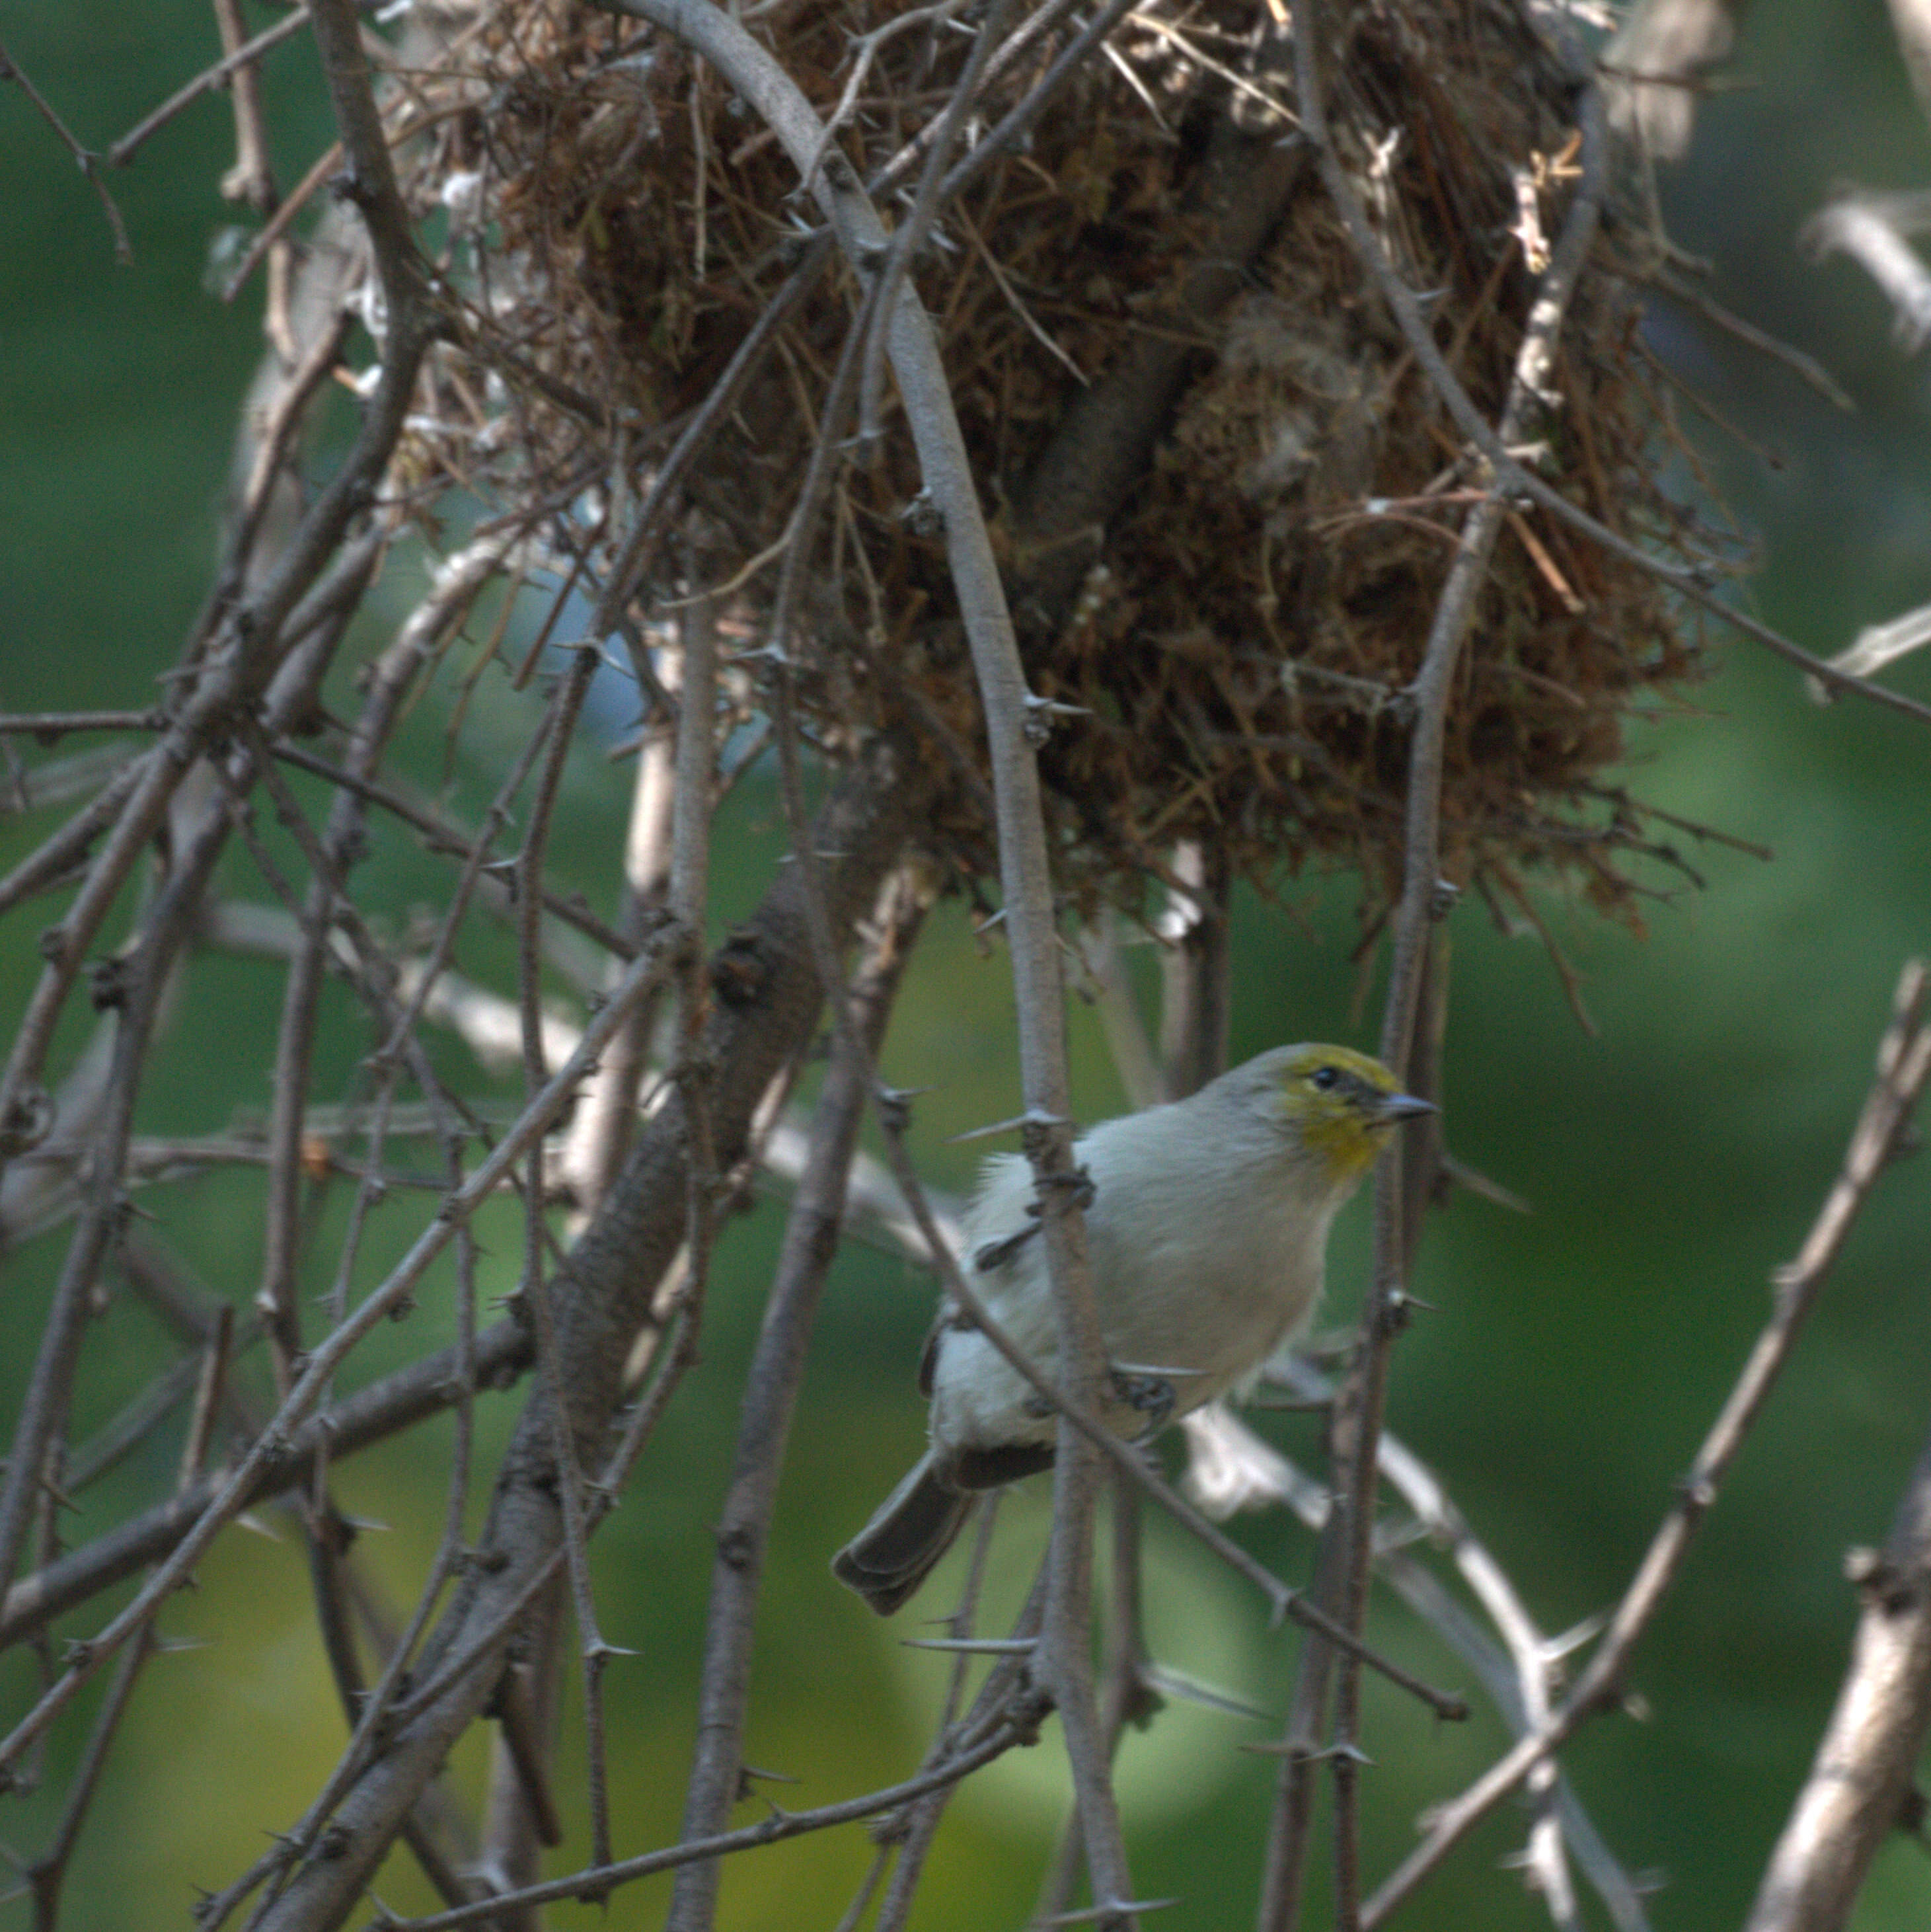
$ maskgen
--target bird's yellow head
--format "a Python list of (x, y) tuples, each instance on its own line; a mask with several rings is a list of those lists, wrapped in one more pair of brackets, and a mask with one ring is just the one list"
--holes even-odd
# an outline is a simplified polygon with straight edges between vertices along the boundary
[(1375, 1164), (1393, 1130), (1402, 1120), (1435, 1111), (1432, 1104), (1402, 1092), (1396, 1077), (1379, 1061), (1344, 1046), (1315, 1043), (1282, 1048), (1261, 1058), (1269, 1075), (1271, 1106), (1279, 1121), (1297, 1136), (1304, 1150), (1321, 1161), (1332, 1180), (1351, 1187)]

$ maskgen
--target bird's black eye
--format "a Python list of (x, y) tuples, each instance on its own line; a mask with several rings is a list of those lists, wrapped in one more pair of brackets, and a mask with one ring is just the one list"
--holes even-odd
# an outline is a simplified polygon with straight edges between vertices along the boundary
[(1324, 1091), (1331, 1090), (1338, 1084), (1341, 1077), (1340, 1070), (1333, 1065), (1325, 1065), (1317, 1069), (1311, 1076), (1312, 1084), (1317, 1088)]

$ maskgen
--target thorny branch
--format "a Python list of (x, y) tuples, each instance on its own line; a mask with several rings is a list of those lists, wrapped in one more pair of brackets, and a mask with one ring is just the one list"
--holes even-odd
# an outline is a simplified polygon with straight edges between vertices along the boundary
[(470, 1214), (493, 1192), (498, 1181), (558, 1118), (631, 1002), (643, 996), (661, 968), (659, 958), (648, 955), (632, 966), (623, 986), (586, 1028), (579, 1052), (554, 1076), (459, 1190), (448, 1198), (436, 1221), (416, 1240), (403, 1260), (349, 1317), (309, 1352), (303, 1372), (255, 1443), (136, 1598), (91, 1640), (76, 1647), (70, 1665), (0, 1745), (0, 1771), (13, 1762), (91, 1675), (125, 1642), (181, 1583), (214, 1536), (247, 1506), (247, 1500), (271, 1463), (281, 1459), (291, 1432), (315, 1412), (337, 1366), (376, 1324), (411, 1293)]
[[(19, 1642), (178, 1546), (223, 1492), (232, 1468), (201, 1475), (172, 1497), (16, 1582), (0, 1608), (0, 1649)], [(335, 1461), (411, 1427), (460, 1400), (467, 1388), (457, 1348), (430, 1354), (323, 1409), (256, 1466), (237, 1504), (241, 1510), (312, 1481), (316, 1456), (325, 1442)], [(530, 1337), (520, 1324), (506, 1321), (496, 1324), (475, 1340), (473, 1384), (480, 1390), (506, 1385), (528, 1369), (532, 1358)]]
[(265, 54), (298, 33), (308, 23), (308, 9), (305, 4), (295, 6), (283, 18), (253, 35), (180, 88), (110, 147), (106, 158), (115, 166), (127, 166), (146, 141), (205, 93), (226, 86), (238, 71), (251, 67)]
[(1796, 1257), (1774, 1276), (1774, 1306), (1680, 1490), (1579, 1678), (1546, 1724), (1528, 1736), (1434, 1818), (1423, 1842), (1363, 1904), (1363, 1927), (1378, 1926), (1489, 1811), (1588, 1720), (1619, 1702), (1627, 1660), (1682, 1568), (1694, 1535), (1716, 1501), (1723, 1480), (1768, 1399), (1870, 1191), (1901, 1148), (1931, 1070), (1931, 1027), (1925, 1024), (1927, 969), (1914, 961), (1904, 969), (1894, 1000), (1893, 1019), (1878, 1052), (1878, 1075), (1852, 1135), (1841, 1170)]
[[(1444, 744), (1457, 664), (1509, 506), (1499, 490), (1490, 491), (1466, 518), (1411, 695), (1416, 716), (1409, 750), (1402, 892), (1392, 920), (1392, 958), (1380, 1041), (1381, 1059), (1401, 1076), (1411, 1071), (1432, 928), (1453, 901), (1441, 876), (1440, 838)], [(1338, 1508), (1330, 1534), (1340, 1539), (1339, 1614), (1358, 1634), (1366, 1614), (1378, 1459), (1375, 1448), (1384, 1418), (1392, 1343), (1403, 1322), (1404, 1285), (1411, 1263), (1411, 1226), (1416, 1204), (1403, 1183), (1424, 1198), (1433, 1176), (1410, 1176), (1399, 1161), (1385, 1160), (1376, 1176), (1375, 1263), (1354, 1362), (1334, 1420)], [(1531, 308), (1497, 436), (1504, 448), (1520, 445), (1549, 398), (1561, 328), (1594, 241), (1609, 176), (1608, 146), (1600, 94), (1592, 87), (1581, 100), (1582, 166), (1565, 222)], [(1337, 1916), (1342, 1932), (1352, 1932), (1359, 1910), (1358, 1807), (1359, 1670), (1351, 1659), (1339, 1669), (1331, 1760), (1336, 1796)], [(1327, 186), (1354, 233), (1366, 226), (1328, 133), (1316, 58), (1318, 13), (1304, 6), (1296, 45), (1297, 98), (1303, 123)], [(1306, 1668), (1318, 1672), (1324, 1660), (1311, 1646)], [(1276, 1923), (1287, 1924), (1292, 1912), (1283, 1896)], [(1291, 1757), (1285, 1770), (1290, 1781), (1305, 1768)]]
[[(973, 660), (989, 742), (1018, 1015), (1027, 1146), (1041, 1191), (1045, 1244), (1060, 1324), (1060, 1363), (1072, 1388), (1090, 1405), (1102, 1393), (1105, 1365), (1072, 1178), (1059, 946), (1025, 680), (1005, 596), (931, 322), (911, 285), (903, 284), (893, 304), (886, 339), (929, 496), (942, 524), (948, 560)], [(1086, 1628), (1097, 1457), (1071, 1424), (1063, 1426), (1055, 1469), (1054, 1577), (1036, 1669), (1058, 1708), (1080, 1797), (1096, 1900), (1123, 1909), (1132, 1896), (1111, 1790), (1099, 1750)], [(707, 0), (628, 0), (625, 8), (670, 31), (718, 68), (779, 136), (800, 169), (816, 167), (807, 184), (855, 267), (862, 272), (888, 244), (881, 224), (848, 162), (824, 151), (822, 128), (808, 103), (759, 44)]]
[[(562, 1546), (547, 1404), (529, 1408), (510, 1449), (482, 1547), (496, 1557), (475, 1571), (427, 1648), (429, 1670), (443, 1688), (397, 1729), (385, 1750), (350, 1784), (336, 1813), (350, 1848), (344, 1856), (302, 1864), (262, 1923), (280, 1927), (333, 1923), (349, 1907), (426, 1780), (490, 1696), (502, 1651), (520, 1610)], [(594, 1450), (614, 1419), (622, 1395), (619, 1372), (630, 1340), (648, 1316), (652, 1292), (683, 1240), (689, 1168), (685, 1109), (674, 1095), (655, 1114), (618, 1180), (577, 1242), (556, 1285), (559, 1364), (580, 1456)], [(730, 950), (734, 1000), (714, 1012), (700, 1044), (711, 1063), (712, 1126), (720, 1165), (736, 1159), (759, 1099), (800, 1045), (817, 1009), (818, 981), (799, 950), (796, 884), (781, 878), (753, 926)], [(838, 916), (847, 925), (895, 858), (919, 796), (919, 775), (890, 744), (880, 743), (830, 802), (817, 837), (843, 856), (829, 878)], [(607, 1006), (592, 1022), (600, 1049), (617, 1022)], [(586, 1057), (580, 1053), (566, 1071), (579, 1078)], [(461, 1658), (460, 1670), (442, 1675), (444, 1660)]]
[(1852, 1551), (1846, 1567), (1864, 1604), (1843, 1688), (1813, 1764), (1766, 1870), (1746, 1932), (1833, 1932), (1846, 1923), (1878, 1850), (1892, 1832), (1912, 1826), (1915, 1774), (1931, 1717), (1931, 1466), (1930, 1450), (1915, 1466), (1885, 1548)]
[[(835, 1253), (875, 1055), (907, 956), (929, 904), (929, 886), (904, 871), (889, 879), (874, 917), (867, 956), (853, 982), (849, 1035), (841, 1027), (813, 1124), (810, 1156), (793, 1202), (756, 1353), (747, 1375), (736, 1456), (720, 1520), (700, 1684), (696, 1761), (688, 1785), (682, 1835), (698, 1840), (719, 1832), (738, 1794), (750, 1686), (754, 1620), (776, 1490), (819, 1299)], [(667, 1923), (681, 1932), (702, 1932), (714, 1916), (719, 1868), (709, 1862), (687, 1865), (679, 1876)]]
[[(540, 1399), (549, 1412), (555, 1459), (553, 1480), (560, 1512), (571, 1605), (580, 1649), (594, 1862), (607, 1863), (610, 1856), (601, 1679), (610, 1651), (601, 1636), (589, 1570), (584, 1482), (562, 1384), (551, 1285), (545, 1269), (548, 1184), (546, 1150), (540, 1142), (531, 1148), (526, 1183), (524, 1259), (518, 1292), (532, 1318), (537, 1346)], [(539, 1090), (547, 1077), (541, 1012), (541, 879), (568, 747), (599, 662), (595, 650), (580, 646), (553, 702), (556, 718), (517, 866), (518, 995), (526, 1093)], [(673, 908), (672, 916), (684, 932), (701, 930), (702, 906)], [(514, 1695), (513, 1678), (506, 1682), (505, 1696)]]
[[(386, 142), (367, 96), (367, 72), (353, 10), (338, 0), (326, 0), (313, 17), (351, 160), (389, 313), (382, 370), (349, 454), (311, 506), (280, 558), (256, 589), (225, 614), (160, 742), (134, 765), (106, 844), (44, 950), (47, 961), (0, 1078), (0, 1161), (28, 1147), (46, 1131), (44, 1097), (37, 1082), (55, 1027), (85, 958), (143, 850), (159, 828), (185, 776), (236, 712), (256, 704), (283, 665), (283, 626), (301, 620), (298, 607), (371, 500), (395, 446), (434, 320), (409, 234)], [(11, 1577), (7, 1506), (0, 1502), (0, 1576)], [(184, 928), (153, 960), (164, 968)]]
[(616, 1886), (644, 1876), (891, 1811), (952, 1786), (1018, 1744), (1030, 1742), (1030, 1730), (1022, 1718), (1001, 1715), (978, 1740), (901, 1784), (859, 1798), (796, 1813), (776, 1812), (759, 1824), (698, 1839), (508, 1894), (480, 1905), (415, 1920), (390, 1920), (391, 1932), (433, 1932), (491, 1918), (508, 1907), (606, 1894)]

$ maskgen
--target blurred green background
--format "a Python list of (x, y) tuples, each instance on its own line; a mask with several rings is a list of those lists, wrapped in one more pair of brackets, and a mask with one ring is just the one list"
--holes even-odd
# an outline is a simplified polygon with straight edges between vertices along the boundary
[[(1446, 1097), (1456, 1152), (1534, 1204), (1522, 1218), (1465, 1196), (1432, 1223), (1416, 1288), (1437, 1310), (1402, 1345), (1393, 1394), (1395, 1426), (1444, 1475), (1546, 1629), (1607, 1607), (1627, 1576), (1765, 1314), (1769, 1271), (1792, 1252), (1828, 1185), (1905, 956), (1931, 946), (1930, 741), (1921, 726), (1861, 704), (1813, 706), (1798, 680), (1749, 644), (1720, 640), (1720, 670), (1633, 736), (1629, 783), (1640, 797), (1774, 851), (1768, 863), (1714, 844), (1687, 852), (1708, 886), (1655, 909), (1645, 940), (1604, 926), (1579, 904), (1544, 910), (1571, 959), (1600, 1035), (1585, 1036), (1539, 944), (1502, 937), (1465, 904), (1450, 927), (1454, 947)], [(112, 182), (135, 246), (115, 266), (91, 190), (16, 89), (0, 90), (0, 706), (140, 705), (204, 592), (235, 412), (258, 351), (256, 293), (226, 309), (202, 289), (204, 266), (229, 213), (213, 184), (231, 158), (224, 104), (184, 115)], [(1906, 1471), (1931, 1424), (1925, 1168), (1890, 1178), (1861, 1223), (1801, 1349), (1639, 1655), (1646, 1720), (1599, 1723), (1566, 1760), (1599, 1825), (1629, 1867), (1654, 1876), (1654, 1923), (1679, 1929), (1735, 1922), (1807, 1765), (1856, 1614), (1846, 1549), (1882, 1539)], [(1842, 263), (1811, 266), (1793, 238), (1834, 180), (1906, 188), (1931, 181), (1930, 141), (1876, 0), (1760, 8), (1735, 69), (1750, 86), (1706, 104), (1696, 147), (1665, 184), (1675, 238), (1710, 259), (1717, 297), (1822, 360), (1857, 398), (1853, 416), (1691, 317), (1659, 307), (1653, 344), (1774, 454), (1703, 437), (1705, 458), (1763, 566), (1743, 593), (1767, 620), (1819, 652), (1931, 596), (1925, 365), (1904, 359), (1881, 302)], [(299, 1534), (265, 1510), (278, 1546), (230, 1532), (163, 1621), (201, 1646), (152, 1664), (84, 1844), (66, 1922), (77, 1928), (185, 1922), (196, 1885), (217, 1886), (287, 1826), (334, 1762), (343, 1730), (312, 1630)], [(904, 1775), (916, 1762), (946, 1666), (913, 1652), (830, 1579), (827, 1556), (867, 1512), (922, 1438), (913, 1370), (929, 1285), (900, 1263), (856, 1244), (835, 1272), (786, 1480), (762, 1617), (750, 1762), (796, 1778), (772, 1790), (787, 1808), (826, 1802)], [(703, 1358), (595, 1547), (606, 1634), (639, 1653), (610, 1677), (612, 1784), (620, 1850), (676, 1834), (691, 1722), (709, 1534), (734, 1427), (733, 1390), (755, 1332), (779, 1215), (769, 1203), (728, 1232), (712, 1291)], [(1246, 1924), (1273, 1784), (1258, 1726), (1188, 1709), (1165, 1714), (1126, 1754), (1126, 1816), (1141, 1894), (1185, 1902), (1156, 1922), (1177, 1929)], [(947, 1135), (1015, 1110), (1003, 957), (943, 908), (902, 1000), (886, 1056), (895, 1081), (931, 1087), (916, 1139), (934, 1180), (970, 1178)], [(9, 50), (80, 137), (100, 148), (211, 56), (202, 9), (161, 0), (7, 10)], [(1237, 1057), (1285, 1037), (1333, 1036), (1368, 1044), (1373, 1002), (1357, 1013), (1351, 884), (1285, 881), (1240, 906)], [(923, 1929), (1017, 1925), (1051, 1840), (1062, 1792), (1052, 1739), (977, 1781), (953, 1805), (914, 1924)], [(144, 1131), (212, 1131), (266, 1102), (280, 979), (268, 967), (213, 956), (198, 964), (144, 1103)], [(1153, 1525), (1151, 1633), (1162, 1659), (1279, 1711), (1295, 1648), (1185, 1538)], [(1371, 1869), (1411, 1844), (1415, 1817), (1477, 1772), (1501, 1742), (1487, 1718), (1442, 1730), (1372, 1684)], [(722, 1923), (736, 1932), (831, 1926), (869, 1857), (862, 1834), (841, 1831), (764, 1851), (727, 1868)], [(419, 1437), (340, 1471), (349, 1508), (391, 1526), (361, 1549), (400, 1601), (411, 1600), (440, 1520), (440, 1474)], [(258, 1185), (231, 1170), (151, 1192), (158, 1236), (238, 1305), (259, 1270)], [(1521, 1844), (1524, 1820), (1505, 1813), (1406, 1912), (1416, 1928), (1528, 1927), (1547, 1922), (1500, 1862)], [(625, 809), (625, 772), (587, 748), (572, 776), (565, 884), (607, 906)], [(160, 1346), (139, 1307), (116, 1304), (103, 1317), (79, 1400), (83, 1435), (139, 1387)], [(58, 1234), (6, 1258), (0, 1394), (16, 1401), (61, 1244)], [(269, 93), (284, 181), (328, 138), (311, 56), (299, 39), (274, 58)], [(740, 790), (721, 852), (720, 916), (749, 903), (777, 842), (774, 801), (755, 782)], [(451, 782), (454, 802), (473, 811), (537, 695), (513, 699), (486, 682)], [(1931, 1858), (1901, 1839), (1885, 1852), (1856, 1922), (1861, 1932), (1920, 1927), (1931, 1916)], [(361, 878), (393, 922), (435, 904), (450, 875), (383, 826)], [(39, 1791), (0, 1808), (0, 1843), (29, 1856), (45, 1838), (79, 1748), (79, 1720), (57, 1732)], [(64, 1532), (75, 1542), (160, 1492), (175, 1445), (163, 1441), (82, 1498)], [(995, 1598), (1015, 1599), (1044, 1529), (1044, 1496), (1024, 1492), (1007, 1511)], [(35, 967), (43, 909), (19, 913), (0, 934), (0, 1012), (10, 1027)], [(448, 1282), (371, 1345), (367, 1374), (427, 1346), (446, 1325)], [(316, 1092), (331, 1098), (367, 1048), (347, 995), (334, 988)], [(1075, 1078), (1086, 1118), (1120, 1106), (1091, 1015), (1075, 1014)], [(1438, 1681), (1468, 1676), (1399, 1607), (1383, 1607), (1375, 1634)], [(1358, 1208), (1336, 1243), (1329, 1320), (1351, 1314), (1366, 1252)], [(1238, 1527), (1291, 1578), (1306, 1572), (1308, 1540), (1273, 1519)], [(513, 1282), (519, 1238), (507, 1216), (486, 1225), (487, 1290)], [(618, 1928), (655, 1924), (665, 1889), (621, 1892), (601, 1916)], [(0, 818), (0, 867), (58, 822), (49, 812)], [(417, 1208), (385, 1209), (366, 1276), (406, 1240)], [(583, 1856), (580, 1754), (565, 1754), (572, 1838), (553, 1868)], [(507, 945), (484, 928), (462, 964), (506, 984)], [(381, 1889), (397, 1910), (427, 1906), (412, 1869), (393, 1861)], [(1288, 1416), (1259, 1424), (1289, 1452), (1312, 1456), (1317, 1430)], [(0, 1697), (16, 1710), (38, 1666), (18, 1654), (0, 1663)], [(441, 718), (413, 724), (410, 753), (433, 777)], [(520, 1400), (485, 1406), (483, 1469)], [(346, 1196), (319, 1204), (313, 1286)], [(1893, 680), (1931, 698), (1931, 666), (1907, 664)], [(235, 861), (230, 892), (266, 898)]]

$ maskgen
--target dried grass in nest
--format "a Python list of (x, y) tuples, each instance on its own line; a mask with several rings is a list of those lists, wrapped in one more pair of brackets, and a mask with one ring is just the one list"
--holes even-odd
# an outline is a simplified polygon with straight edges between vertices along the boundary
[[(1150, 468), (1111, 523), (1074, 610), (1015, 605), (1033, 688), (1084, 713), (1063, 719), (1042, 756), (1065, 883), (1080, 898), (1136, 896), (1147, 868), (1180, 840), (1201, 840), (1256, 877), (1314, 862), (1354, 866), (1378, 892), (1398, 867), (1413, 678), (1467, 500), (1483, 480), (1384, 312), (1310, 168), (1241, 293), (1193, 343), (1191, 376)], [(495, 232), (482, 330), (544, 380), (517, 386), (514, 435), (496, 460), (562, 476), (631, 456), (640, 489), (664, 434), (696, 406), (787, 271), (810, 208), (775, 141), (676, 45), (551, 0), (531, 0), (475, 40), (463, 112), (418, 165), (424, 200), (453, 167), (479, 169)], [(1151, 0), (1048, 111), (1026, 151), (1000, 160), (943, 219), (944, 245), (917, 270), (1008, 562), (1023, 566), (1028, 535), (1010, 512), (1072, 397), (1171, 318), (1177, 290), (1210, 238), (1189, 199), (1213, 128), (1234, 107), (1263, 133), (1291, 130), (1291, 94), (1255, 62), (1262, 14), (1234, 0)], [(1439, 340), (1479, 407), (1498, 417), (1536, 283), (1519, 232), (1516, 175), (1538, 178), (1543, 232), (1560, 227), (1573, 118), (1567, 81), (1509, 0), (1408, 0), (1352, 10), (1327, 55), (1336, 142), (1410, 285), (1432, 292)], [(1630, 916), (1634, 821), (1593, 801), (1633, 706), (1695, 674), (1699, 651), (1650, 578), (1527, 508), (1511, 517), (1477, 614), (1450, 717), (1443, 804), (1444, 871), (1459, 882), (1540, 866), (1572, 874), (1603, 908)], [(874, 461), (847, 468), (820, 548), (804, 698), (817, 738), (834, 748), (880, 719), (904, 686), (970, 742), (979, 714), (937, 541), (904, 514), (919, 484), (907, 436), (892, 433)], [(709, 582), (728, 580), (782, 537), (857, 292), (841, 268), (801, 305), (689, 487)], [(1546, 472), (1596, 518), (1678, 558), (1697, 535), (1655, 481), (1657, 424), (1630, 368), (1636, 305), (1607, 274), (1591, 271), (1578, 290), (1564, 338)], [(874, 55), (842, 146), (869, 174), (941, 110), (970, 37), (935, 19), (865, 42), (901, 16), (861, 0), (792, 0), (761, 13), (757, 29), (824, 116), (839, 101), (859, 46)], [(1052, 34), (990, 90), (983, 126), (1022, 93), (1062, 42)], [(769, 569), (735, 590), (739, 616), (756, 626), (775, 580)]]

